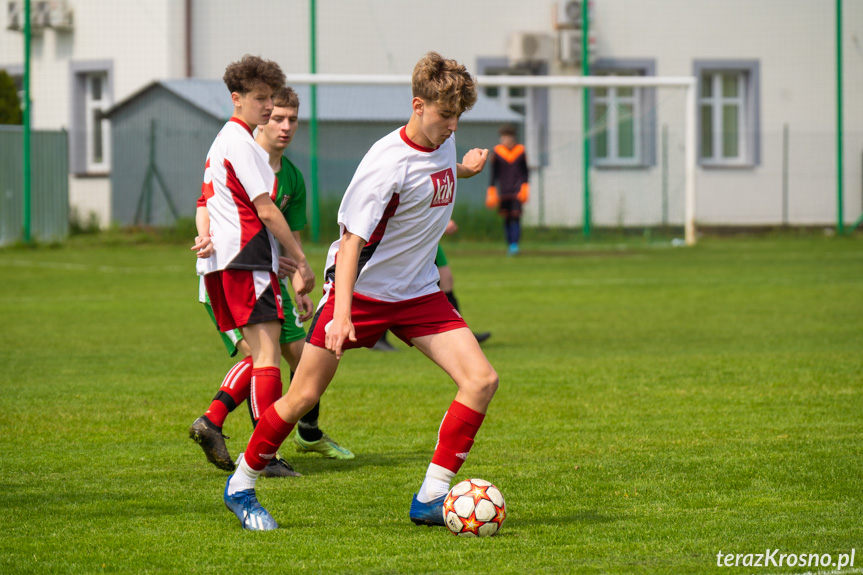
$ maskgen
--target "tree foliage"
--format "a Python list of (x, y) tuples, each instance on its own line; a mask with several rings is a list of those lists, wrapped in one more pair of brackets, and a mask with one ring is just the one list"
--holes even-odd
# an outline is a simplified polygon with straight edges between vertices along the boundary
[(0, 70), (0, 124), (10, 124), (17, 125), (22, 123), (22, 112), (17, 88), (14, 81), (5, 70)]

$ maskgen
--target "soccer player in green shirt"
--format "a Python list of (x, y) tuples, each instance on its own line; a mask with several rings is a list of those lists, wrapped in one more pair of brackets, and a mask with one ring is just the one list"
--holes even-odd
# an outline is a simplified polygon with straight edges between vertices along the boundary
[[(189, 430), (190, 437), (202, 447), (209, 461), (220, 468), (232, 471), (235, 465), (225, 445), (222, 427), (228, 414), (246, 399), (254, 425), (260, 416), (280, 395), (271, 398), (272, 392), (253, 390), (249, 349), (238, 329), (220, 334), (231, 357), (241, 350), (246, 357), (228, 372), (207, 412), (196, 420)], [(268, 123), (258, 128), (255, 140), (268, 153), (271, 168), (276, 172), (277, 192), (274, 203), (284, 215), (296, 242), (300, 245), (300, 231), (307, 225), (305, 184), (302, 174), (283, 153), (295, 135), (298, 123), (299, 98), (291, 88), (283, 87), (274, 93), (274, 107)], [(293, 374), (301, 356), (305, 338), (303, 322), (311, 317), (315, 309), (308, 295), (297, 296), (298, 306), (294, 306), (283, 279), (281, 283), (281, 297), (285, 317), (280, 336), (281, 351)], [(320, 407), (320, 402), (300, 420), (294, 440), (297, 452), (316, 452), (330, 458), (349, 459), (354, 457), (353, 453), (339, 445), (319, 429), (317, 423)], [(271, 460), (264, 472), (265, 476), (299, 476), (281, 457)], [(200, 258), (209, 256), (213, 247), (208, 238), (199, 238), (194, 248)], [(209, 228), (206, 208), (198, 207), (199, 230)], [(295, 268), (291, 259), (280, 257), (280, 272), (292, 273)], [(200, 289), (200, 298), (213, 319), (213, 313), (206, 298), (206, 289)]]

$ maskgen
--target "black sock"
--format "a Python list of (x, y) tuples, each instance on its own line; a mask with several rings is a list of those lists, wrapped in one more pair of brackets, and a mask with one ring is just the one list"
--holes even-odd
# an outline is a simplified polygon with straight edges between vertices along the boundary
[(297, 426), (297, 432), (304, 441), (313, 442), (322, 438), (323, 433), (318, 427), (318, 418), (320, 410), (320, 402), (318, 402), (311, 410), (300, 419)]
[(450, 292), (444, 292), (448, 300), (455, 309), (460, 312), (458, 302), (452, 291), (448, 291)]

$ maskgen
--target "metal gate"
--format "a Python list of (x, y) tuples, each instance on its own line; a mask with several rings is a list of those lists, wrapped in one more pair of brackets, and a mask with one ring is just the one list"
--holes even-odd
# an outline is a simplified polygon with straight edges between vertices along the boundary
[[(31, 197), (30, 206), (31, 239), (40, 242), (55, 242), (64, 240), (69, 236), (68, 165), (68, 139), (66, 131), (31, 131)], [(0, 246), (10, 245), (23, 239), (24, 220), (23, 207), (23, 130), (21, 126), (0, 126)]]

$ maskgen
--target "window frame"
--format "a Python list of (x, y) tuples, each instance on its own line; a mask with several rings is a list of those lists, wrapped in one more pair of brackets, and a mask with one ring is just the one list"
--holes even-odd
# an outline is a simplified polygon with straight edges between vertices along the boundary
[[(111, 169), (111, 146), (110, 121), (106, 118), (101, 119), (102, 162), (93, 161), (94, 142), (93, 137), (93, 113), (97, 110), (107, 112), (113, 104), (113, 62), (109, 60), (101, 61), (74, 61), (70, 63), (70, 81), (69, 134), (70, 139), (69, 154), (70, 172), (82, 176), (103, 176), (109, 174)], [(101, 97), (94, 101), (92, 97), (92, 79), (97, 76), (102, 77)]]
[[(703, 60), (694, 62), (694, 73), (697, 83), (697, 122), (698, 162), (700, 166), (707, 168), (750, 168), (760, 165), (760, 63), (756, 60)], [(723, 156), (723, 121), (725, 109), (729, 104), (738, 107), (737, 130), (738, 136), (737, 141), (738, 155), (731, 157)], [(703, 114), (706, 105), (711, 107), (711, 139), (712, 155), (708, 157), (704, 153), (703, 140), (705, 133)], [(722, 91), (722, 76), (732, 74), (737, 77), (739, 90), (736, 96), (723, 96)], [(707, 77), (710, 81), (711, 93), (709, 97), (704, 94), (704, 84)]]
[[(107, 73), (99, 72), (85, 73), (85, 83), (84, 112), (86, 140), (86, 169), (88, 173), (108, 173), (111, 164), (110, 143), (110, 122), (104, 117), (99, 117), (99, 142), (101, 149), (101, 161), (96, 161), (96, 130), (94, 126), (96, 114), (102, 116), (111, 106), (107, 91)], [(96, 79), (101, 83), (98, 99), (93, 93)]]
[[(591, 165), (597, 169), (609, 168), (623, 168), (642, 169), (656, 166), (656, 115), (655, 111), (656, 89), (633, 87), (633, 96), (619, 96), (617, 87), (607, 87), (607, 96), (597, 96), (596, 88), (590, 89), (590, 106), (592, 127), (598, 124), (598, 104), (606, 104), (608, 112), (616, 118), (618, 105), (625, 101), (631, 102), (636, 109), (635, 114), (633, 141), (636, 153), (632, 158), (619, 157), (619, 153), (601, 159), (598, 154), (597, 134), (591, 138)], [(649, 77), (655, 75), (656, 65), (654, 59), (599, 59), (591, 67), (591, 75), (604, 76), (622, 76)], [(605, 131), (610, 144), (609, 149), (614, 149), (619, 152), (618, 135), (616, 131)]]
[[(527, 89), (523, 99), (524, 111), (513, 110), (510, 97), (508, 91), (505, 97), (491, 96), (481, 87), (485, 97), (498, 103), (522, 115), (524, 132), (522, 141), (528, 150), (527, 159), (532, 169), (548, 165), (548, 104), (549, 92), (548, 88), (535, 87)], [(477, 70), (479, 75), (499, 75), (544, 76), (548, 75), (548, 65), (544, 62), (532, 62), (517, 66), (511, 66), (508, 58), (502, 56), (498, 57), (478, 57), (477, 62)], [(516, 97), (516, 102), (522, 99)]]

